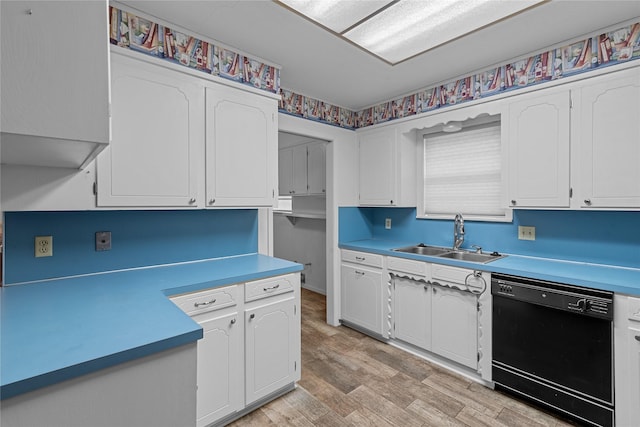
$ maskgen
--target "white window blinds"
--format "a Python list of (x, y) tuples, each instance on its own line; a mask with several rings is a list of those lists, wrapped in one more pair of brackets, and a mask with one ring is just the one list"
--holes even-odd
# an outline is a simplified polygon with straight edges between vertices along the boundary
[(501, 168), (501, 135), (500, 124), (497, 122), (465, 129), (455, 133), (439, 133), (424, 136), (424, 195), (423, 203), (424, 215), (447, 215), (459, 213), (470, 216), (504, 218), (505, 214)]

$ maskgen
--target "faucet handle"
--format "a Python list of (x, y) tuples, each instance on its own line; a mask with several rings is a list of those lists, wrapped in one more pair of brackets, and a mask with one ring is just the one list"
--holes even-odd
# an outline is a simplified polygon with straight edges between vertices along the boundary
[(481, 253), (482, 251), (482, 247), (478, 245), (472, 245), (470, 246), (476, 250), (476, 253)]

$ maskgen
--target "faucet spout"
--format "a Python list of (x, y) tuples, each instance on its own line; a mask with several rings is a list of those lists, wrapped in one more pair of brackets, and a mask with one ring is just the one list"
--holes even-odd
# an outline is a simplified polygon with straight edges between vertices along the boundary
[(464, 220), (461, 214), (456, 214), (454, 221), (454, 233), (453, 237), (454, 241), (453, 246), (453, 250), (459, 250), (464, 241), (464, 233), (465, 235), (464, 226)]

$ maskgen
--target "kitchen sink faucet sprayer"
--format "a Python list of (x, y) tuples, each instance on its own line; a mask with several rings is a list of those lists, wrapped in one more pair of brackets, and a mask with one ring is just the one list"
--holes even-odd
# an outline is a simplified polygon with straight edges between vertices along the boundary
[(465, 235), (464, 226), (464, 222), (463, 218), (461, 214), (456, 214), (454, 221), (454, 239), (453, 250), (459, 250), (464, 241), (464, 233)]

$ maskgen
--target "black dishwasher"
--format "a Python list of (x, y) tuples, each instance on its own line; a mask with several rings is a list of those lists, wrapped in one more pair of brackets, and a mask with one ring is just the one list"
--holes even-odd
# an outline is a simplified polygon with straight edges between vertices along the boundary
[(613, 293), (550, 282), (496, 274), (492, 276), (493, 315), (492, 344), (493, 348), (492, 377), (497, 387), (533, 400), (591, 425), (614, 426), (613, 341)]

